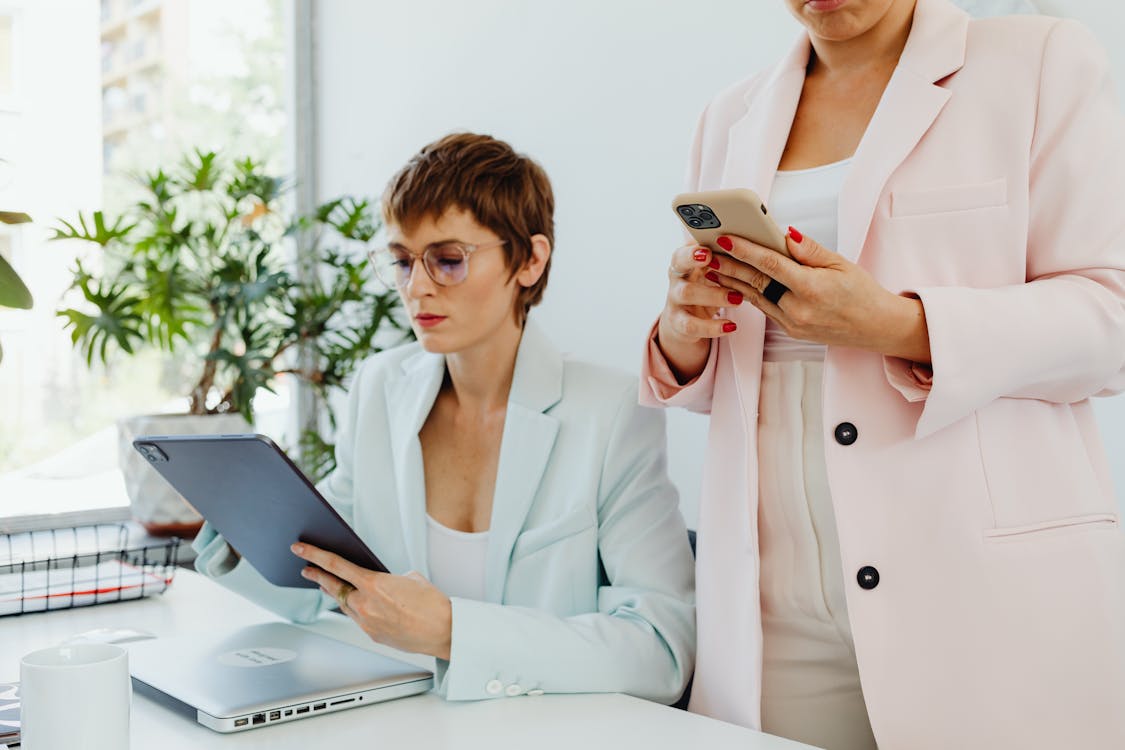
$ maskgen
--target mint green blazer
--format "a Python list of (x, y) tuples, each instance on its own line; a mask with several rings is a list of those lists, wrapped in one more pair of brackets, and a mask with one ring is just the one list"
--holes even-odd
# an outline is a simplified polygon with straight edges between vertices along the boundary
[[(486, 561), (486, 601), (453, 598), (451, 660), (437, 660), (435, 689), (453, 701), (507, 696), (509, 685), (519, 692), (621, 692), (666, 703), (679, 699), (693, 671), (695, 640), (693, 561), (675, 489), (666, 475), (664, 414), (638, 405), (636, 378), (563, 357), (535, 325), (527, 324), (518, 352), (502, 439)], [(351, 388), (336, 447), (337, 468), (318, 488), (394, 574), (417, 570), (428, 577), (425, 482), (419, 432), (434, 403), (445, 373), (445, 358), (412, 344), (377, 354), (362, 365)], [(231, 566), (227, 543), (207, 524), (196, 539), (197, 569), (263, 606), (295, 621), (310, 621), (335, 602), (318, 591), (275, 587), (243, 560)]]

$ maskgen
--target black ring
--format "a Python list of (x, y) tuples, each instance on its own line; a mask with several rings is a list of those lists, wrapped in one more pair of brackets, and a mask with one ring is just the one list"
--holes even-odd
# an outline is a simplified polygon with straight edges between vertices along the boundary
[(788, 288), (772, 278), (762, 292), (762, 295), (773, 304), (777, 305), (780, 299), (788, 290)]

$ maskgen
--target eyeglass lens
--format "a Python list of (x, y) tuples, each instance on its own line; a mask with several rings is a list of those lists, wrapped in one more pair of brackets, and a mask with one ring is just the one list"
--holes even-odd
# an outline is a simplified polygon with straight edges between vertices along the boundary
[[(426, 270), (433, 281), (441, 285), (453, 285), (463, 282), (467, 276), (468, 266), (467, 255), (458, 243), (444, 243), (428, 246), (423, 253), (422, 260)], [(389, 276), (393, 276), (393, 283), (397, 286), (404, 286), (409, 282), (415, 257), (402, 248), (392, 247), (387, 249)]]

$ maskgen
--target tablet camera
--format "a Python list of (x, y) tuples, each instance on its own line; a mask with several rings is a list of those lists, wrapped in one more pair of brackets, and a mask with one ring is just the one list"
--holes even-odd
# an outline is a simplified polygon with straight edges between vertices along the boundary
[(146, 443), (140, 443), (136, 446), (148, 462), (153, 463), (160, 463), (169, 461), (167, 456), (157, 445)]

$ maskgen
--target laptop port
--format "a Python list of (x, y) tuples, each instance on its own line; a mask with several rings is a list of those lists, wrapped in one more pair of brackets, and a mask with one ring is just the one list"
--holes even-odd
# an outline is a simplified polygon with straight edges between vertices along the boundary
[(293, 710), (285, 710), (284, 715), (287, 717), (293, 715)]
[(272, 711), (269, 715), (269, 720), (272, 721), (279, 720), (281, 717), (281, 711)]
[(262, 724), (266, 722), (266, 717), (265, 713), (254, 714), (252, 721), (253, 724), (256, 725)]
[(354, 702), (356, 698), (347, 698), (349, 699), (344, 699), (336, 701), (330, 703), (331, 706), (335, 706), (348, 703)]
[(307, 713), (311, 710), (309, 706), (305, 706), (297, 709), (296, 710), (297, 715)]
[(319, 703), (313, 705), (313, 710), (322, 710), (326, 708), (326, 703)]
[(235, 719), (234, 727), (240, 727), (248, 725), (250, 719), (246, 718)]

